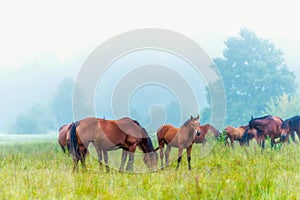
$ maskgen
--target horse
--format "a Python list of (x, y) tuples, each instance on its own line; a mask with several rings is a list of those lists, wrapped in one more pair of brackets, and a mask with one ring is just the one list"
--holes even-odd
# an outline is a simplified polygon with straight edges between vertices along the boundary
[(269, 136), (271, 140), (271, 147), (272, 149), (274, 145), (282, 141), (276, 142), (275, 139), (277, 138), (281, 138), (281, 125), (283, 121), (280, 117), (274, 117), (270, 115), (269, 115), (258, 118), (253, 118), (252, 116), (249, 122), (249, 129), (248, 134), (253, 134), (259, 144), (261, 144), (262, 148), (265, 148), (265, 140), (267, 136)]
[(283, 123), (281, 125), (281, 140), (286, 141), (287, 138), (288, 140), (288, 136), (291, 135), (292, 137), (293, 142), (295, 142), (295, 133), (293, 132), (296, 132), (298, 136), (299, 139), (300, 137), (300, 116), (294, 116), (292, 117), (287, 119), (283, 121)]
[(245, 141), (243, 141), (243, 137), (245, 133), (245, 131), (250, 127), (247, 125), (245, 126), (240, 126), (236, 128), (232, 126), (228, 126), (224, 129), (226, 134), (225, 139), (226, 144), (229, 145), (228, 138), (229, 138), (231, 143), (231, 147), (234, 148), (234, 140), (239, 141), (241, 147)]
[(194, 142), (195, 135), (200, 133), (199, 126), (200, 126), (199, 121), (199, 115), (195, 118), (191, 116), (191, 117), (179, 128), (172, 126), (174, 125), (166, 124), (164, 125), (159, 128), (157, 132), (157, 139), (159, 144), (161, 164), (161, 166), (162, 170), (164, 167), (163, 162), (164, 152), (164, 147), (165, 143), (167, 145), (167, 149), (166, 149), (165, 154), (166, 168), (169, 164), (169, 155), (172, 147), (174, 147), (178, 148), (178, 154), (177, 165), (176, 169), (178, 169), (182, 158), (183, 148), (187, 149), (187, 151), (188, 169), (191, 170), (191, 166), (190, 162), (191, 160), (191, 156), (192, 146)]
[(200, 134), (195, 136), (194, 143), (202, 143), (203, 145), (204, 146), (207, 140), (206, 137), (207, 134), (212, 133), (215, 137), (215, 139), (219, 139), (217, 138), (219, 137), (221, 133), (213, 126), (209, 124), (204, 124), (206, 125), (200, 125), (199, 128), (199, 132)]
[(62, 149), (64, 153), (66, 152), (65, 147), (67, 147), (69, 153), (69, 145), (70, 141), (67, 138), (67, 137), (72, 125), (72, 123), (68, 123), (70, 124), (65, 124), (60, 127), (59, 129), (58, 142)]
[(98, 118), (89, 117), (78, 121), (72, 126), (71, 130), (70, 151), (74, 162), (73, 171), (78, 170), (78, 162), (81, 161), (82, 169), (86, 170), (85, 162), (86, 150), (91, 142), (96, 150), (99, 162), (102, 157), (101, 151), (104, 153), (104, 159), (108, 167), (107, 151), (111, 151), (119, 149), (122, 149), (122, 156), (119, 171), (123, 173), (125, 162), (129, 153), (129, 160), (127, 164), (126, 171), (133, 171), (134, 153), (138, 146), (144, 153), (144, 162), (150, 170), (155, 170), (157, 164), (158, 156), (154, 150), (152, 142), (146, 130), (136, 121), (128, 117), (116, 120), (109, 120)]

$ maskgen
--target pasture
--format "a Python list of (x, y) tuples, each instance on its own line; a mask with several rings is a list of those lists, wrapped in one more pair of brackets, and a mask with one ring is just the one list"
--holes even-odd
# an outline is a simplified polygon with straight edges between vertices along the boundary
[[(71, 157), (63, 153), (55, 139), (48, 140), (6, 143), (0, 144), (0, 199), (124, 199), (242, 199), (300, 199), (299, 189), (300, 183), (300, 146), (296, 144), (284, 145), (278, 150), (267, 148), (263, 151), (253, 143), (248, 147), (241, 147), (236, 144), (234, 149), (218, 142), (207, 155), (203, 156), (206, 148), (198, 144), (194, 145), (192, 152), (191, 171), (187, 170), (187, 161), (185, 151), (179, 171), (175, 169), (178, 162), (171, 162), (170, 167), (156, 172), (140, 173), (119, 173), (116, 169), (106, 173), (104, 168), (100, 169), (96, 158), (92, 152), (87, 158), (87, 172), (72, 173), (72, 167), (73, 163)], [(109, 163), (119, 162), (121, 158), (121, 150), (109, 155)], [(141, 157), (137, 156), (134, 165), (137, 169), (146, 167), (142, 162)], [(176, 158), (177, 149), (172, 148), (171, 158)]]

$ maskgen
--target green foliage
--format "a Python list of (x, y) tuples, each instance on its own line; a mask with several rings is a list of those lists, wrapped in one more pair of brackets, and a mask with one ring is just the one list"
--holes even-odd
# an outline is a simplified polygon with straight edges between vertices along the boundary
[(300, 113), (300, 101), (299, 97), (293, 96), (289, 96), (286, 94), (281, 95), (283, 96), (276, 97), (271, 99), (271, 100), (267, 105), (266, 110), (265, 108), (264, 114), (270, 114), (272, 115), (282, 117), (280, 118), (286, 119), (296, 115), (299, 115)]
[(26, 113), (18, 115), (16, 119), (15, 123), (11, 128), (10, 132), (17, 134), (33, 134), (46, 133), (48, 129), (52, 127), (53, 125), (52, 121), (51, 120), (51, 116), (49, 116), (49, 113), (46, 108), (39, 104), (36, 104), (29, 110)]
[(218, 138), (218, 143), (223, 144), (225, 144), (226, 140), (226, 132), (224, 129), (221, 134)]
[(226, 120), (227, 124), (237, 126), (249, 121), (251, 115), (258, 116), (262, 114), (270, 100), (286, 93), (287, 95), (294, 94), (296, 87), (294, 73), (288, 69), (285, 63), (282, 51), (276, 48), (274, 44), (267, 40), (259, 37), (252, 31), (245, 29), (241, 29), (238, 37), (229, 37), (225, 42), (226, 48), (223, 53), (224, 58), (218, 58), (214, 59), (214, 62), (218, 68), (223, 81), (226, 93), (226, 110), (227, 116)]
[(73, 79), (67, 78), (62, 81), (52, 99), (49, 105), (44, 106), (40, 104), (37, 104), (33, 106), (26, 112), (17, 116), (15, 122), (11, 128), (10, 132), (16, 134), (34, 134), (45, 133), (49, 130), (56, 130), (62, 125), (73, 121), (72, 100), (73, 88), (74, 84)]

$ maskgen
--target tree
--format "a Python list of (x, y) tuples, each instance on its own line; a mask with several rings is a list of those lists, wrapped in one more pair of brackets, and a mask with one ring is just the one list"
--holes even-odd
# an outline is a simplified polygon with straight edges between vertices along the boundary
[(15, 123), (12, 128), (11, 131), (16, 134), (39, 134), (46, 133), (51, 126), (53, 121), (52, 121), (50, 116), (48, 114), (47, 109), (40, 104), (33, 105), (26, 113), (18, 115), (16, 119)]
[(274, 98), (273, 97), (269, 103), (268, 103), (266, 108), (264, 112), (264, 114), (270, 114), (275, 116), (279, 116), (283, 119), (291, 118), (292, 117), (300, 114), (300, 98), (295, 96), (289, 96), (286, 94), (282, 94), (284, 95)]
[(218, 58), (214, 59), (214, 62), (218, 68), (224, 84), (226, 95), (226, 123), (236, 126), (247, 123), (252, 115), (256, 117), (262, 114), (270, 100), (285, 94), (289, 95), (295, 92), (296, 88), (294, 73), (287, 68), (283, 56), (283, 52), (276, 48), (274, 44), (267, 40), (259, 37), (252, 31), (247, 29), (241, 29), (238, 37), (229, 37), (225, 42), (226, 48), (223, 52), (223, 58)]
[(74, 81), (70, 78), (65, 78), (60, 84), (57, 91), (54, 93), (53, 97), (49, 106), (49, 111), (50, 109), (55, 120), (54, 127), (53, 126), (54, 129), (64, 124), (69, 123), (73, 121), (73, 116), (72, 99), (73, 95)]

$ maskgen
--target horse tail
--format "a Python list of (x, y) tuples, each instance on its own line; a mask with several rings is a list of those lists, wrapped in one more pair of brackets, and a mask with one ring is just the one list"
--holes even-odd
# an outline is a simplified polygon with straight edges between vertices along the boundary
[(77, 123), (73, 123), (70, 131), (70, 141), (69, 150), (72, 155), (78, 158), (80, 157), (78, 142), (77, 136), (76, 133), (76, 127)]
[(169, 128), (170, 127), (168, 127), (165, 125), (164, 125), (158, 129), (157, 132), (157, 138), (158, 144), (160, 148), (163, 148), (165, 143), (166, 143), (165, 138), (165, 136)]
[(63, 153), (65, 153), (66, 152), (64, 147), (61, 143), (60, 141), (58, 142), (62, 149)]
[(210, 128), (214, 129), (213, 130), (214, 135), (217, 140), (221, 134), (219, 131), (220, 130), (218, 130), (214, 127), (210, 125)]

